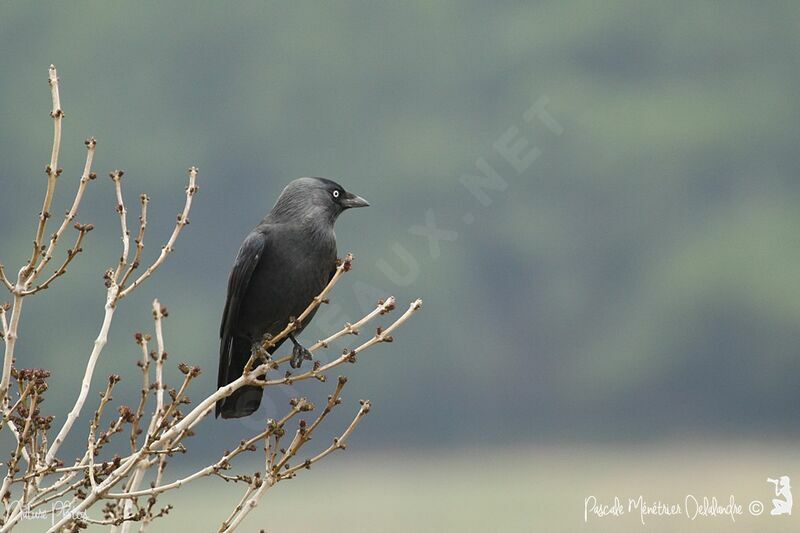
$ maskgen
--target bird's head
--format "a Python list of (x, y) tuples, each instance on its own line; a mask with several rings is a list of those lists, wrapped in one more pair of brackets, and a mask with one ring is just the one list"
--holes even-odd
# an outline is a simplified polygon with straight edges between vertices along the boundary
[(364, 198), (345, 190), (340, 184), (325, 178), (305, 177), (293, 180), (285, 187), (272, 210), (271, 215), (282, 220), (293, 221), (308, 219), (328, 222), (332, 224), (343, 211), (352, 208), (370, 206)]

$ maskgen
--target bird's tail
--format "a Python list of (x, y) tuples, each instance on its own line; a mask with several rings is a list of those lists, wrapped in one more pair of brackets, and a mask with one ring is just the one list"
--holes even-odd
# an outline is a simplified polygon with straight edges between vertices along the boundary
[[(218, 380), (218, 387), (224, 386), (240, 377), (250, 356), (251, 344), (248, 340), (240, 337), (232, 337), (222, 344)], [(263, 388), (255, 386), (246, 386), (239, 389), (226, 398), (216, 403), (216, 417), (221, 417), (225, 419), (245, 417), (253, 413), (259, 408), (263, 393)]]
[(245, 386), (233, 393), (232, 395), (217, 403), (216, 408), (216, 415), (225, 419), (245, 417), (253, 413), (259, 408), (263, 393), (263, 388), (255, 386)]

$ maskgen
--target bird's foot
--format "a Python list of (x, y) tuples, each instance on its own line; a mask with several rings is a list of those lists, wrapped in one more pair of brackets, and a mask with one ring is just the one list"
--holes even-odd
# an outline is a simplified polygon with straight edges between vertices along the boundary
[(290, 366), (293, 368), (300, 368), (304, 360), (312, 360), (312, 355), (306, 348), (299, 344), (300, 343), (295, 342), (292, 352), (292, 356), (290, 360)]
[(262, 344), (257, 342), (251, 345), (250, 359), (248, 362), (252, 366), (256, 366), (260, 364), (265, 363), (271, 360), (271, 355), (265, 350), (263, 348)]

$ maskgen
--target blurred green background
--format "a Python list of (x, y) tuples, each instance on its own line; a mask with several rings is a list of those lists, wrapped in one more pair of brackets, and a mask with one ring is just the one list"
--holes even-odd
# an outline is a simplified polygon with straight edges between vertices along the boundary
[[(205, 370), (193, 398), (214, 388), (219, 323), (229, 268), (244, 235), (265, 214), (289, 179), (306, 175), (331, 177), (370, 200), (371, 209), (345, 214), (336, 225), (340, 251), (353, 250), (357, 264), (303, 337), (312, 341), (346, 320), (355, 320), (380, 294), (425, 301), (425, 310), (396, 335), (397, 344), (379, 347), (350, 368), (344, 408), (319, 441), (325, 443), (365, 397), (376, 407), (351, 441), (351, 450), (277, 490), (247, 525), (289, 531), (511, 531), (640, 528), (635, 522), (583, 522), (583, 498), (645, 493), (653, 498), (701, 490), (725, 499), (731, 493), (769, 498), (766, 476), (800, 474), (796, 455), (800, 316), (800, 209), (800, 104), (800, 5), (796, 2), (250, 2), (24, 2), (0, 1), (0, 259), (15, 273), (27, 256), (41, 200), (52, 132), (46, 74), (50, 62), (59, 67), (65, 116), (61, 182), (55, 213), (68, 206), (82, 165), (84, 137), (96, 135), (98, 181), (92, 184), (78, 220), (97, 226), (64, 280), (26, 304), (18, 350), (18, 366), (43, 366), (53, 370), (48, 406), (63, 419), (102, 316), (102, 272), (119, 257), (118, 224), (108, 170), (123, 168), (132, 224), (139, 192), (152, 197), (145, 255), (152, 260), (171, 230), (182, 201), (186, 167), (200, 166), (200, 188), (187, 230), (164, 268), (120, 308), (96, 380), (114, 371), (126, 378), (116, 398), (133, 404), (138, 386), (132, 332), (150, 328), (149, 302), (156, 296), (172, 311), (165, 327), (170, 360), (197, 363)], [(268, 398), (258, 416), (240, 422), (205, 422), (189, 456), (175, 460), (173, 475), (209, 459), (283, 410), (290, 394), (327, 394), (316, 387), (300, 387)], [(184, 517), (201, 516), (211, 530), (238, 498), (238, 488), (208, 483), (179, 495), (196, 503)], [(461, 182), (487, 163), (505, 185), (475, 195)], [(531, 159), (513, 166), (501, 152), (518, 141)], [(448, 233), (433, 242), (420, 233), (426, 219)], [(731, 524), (722, 519), (691, 524), (699, 530), (723, 530)], [(662, 518), (647, 527), (682, 528), (689, 524)], [(757, 529), (793, 527), (762, 516)], [(66, 456), (81, 452), (85, 439), (76, 434)], [(179, 518), (162, 523), (165, 532), (188, 521)], [(525, 118), (538, 102), (548, 114)], [(719, 482), (694, 479), (703, 468)]]

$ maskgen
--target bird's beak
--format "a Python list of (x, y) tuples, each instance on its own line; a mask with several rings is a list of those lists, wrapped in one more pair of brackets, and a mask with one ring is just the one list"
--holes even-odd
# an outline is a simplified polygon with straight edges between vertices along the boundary
[(341, 202), (341, 204), (345, 209), (361, 207), (366, 207), (370, 205), (367, 200), (359, 196), (349, 192), (347, 192), (344, 198)]

